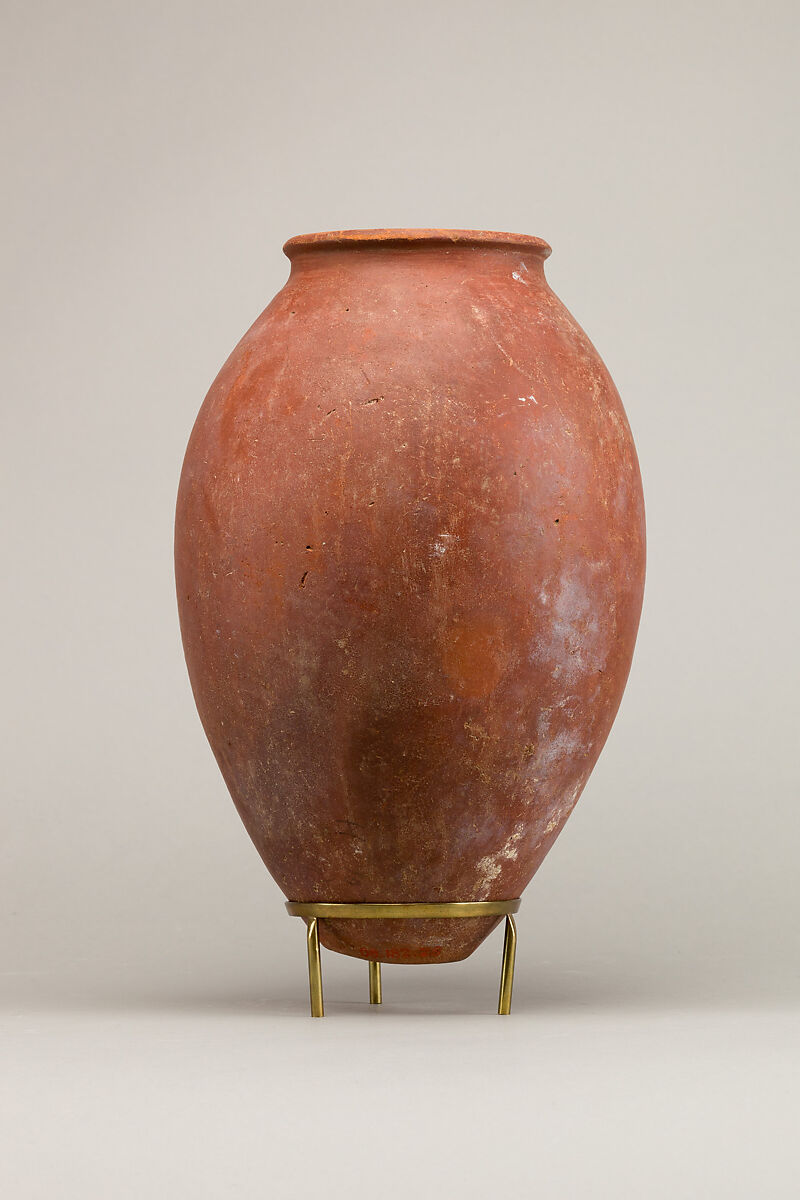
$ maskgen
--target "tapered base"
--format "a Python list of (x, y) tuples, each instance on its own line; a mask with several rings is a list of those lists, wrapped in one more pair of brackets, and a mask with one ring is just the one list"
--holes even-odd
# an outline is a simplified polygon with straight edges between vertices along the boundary
[[(520, 899), (506, 901), (489, 901), (393, 904), (373, 903), (319, 903), (287, 902), (288, 912), (306, 919), (310, 1001), (312, 1017), (323, 1017), (324, 1011), (318, 920), (325, 918), (363, 919), (422, 919), (461, 918), (506, 915), (498, 1011), (499, 1015), (510, 1015), (517, 939), (515, 922), (512, 914), (519, 909)], [(369, 1004), (382, 1005), (381, 962), (369, 960)]]

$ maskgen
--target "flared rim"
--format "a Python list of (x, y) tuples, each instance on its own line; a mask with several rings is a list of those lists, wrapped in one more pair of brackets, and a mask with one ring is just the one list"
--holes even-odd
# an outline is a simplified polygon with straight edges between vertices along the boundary
[(533, 253), (544, 259), (551, 253), (551, 246), (542, 239), (531, 235), (492, 231), (453, 229), (420, 228), (416, 229), (360, 229), (329, 231), (294, 236), (285, 243), (283, 250), (290, 260), (303, 250), (368, 247), (403, 248), (421, 244), (476, 247), (487, 246), (507, 246)]

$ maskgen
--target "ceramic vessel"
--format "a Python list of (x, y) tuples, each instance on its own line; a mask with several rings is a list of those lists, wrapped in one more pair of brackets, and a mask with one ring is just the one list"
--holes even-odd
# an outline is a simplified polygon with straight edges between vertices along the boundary
[[(548, 244), (534, 237), (473, 231), (381, 230), (317, 234), (289, 240), (290, 279), (231, 354), (211, 388), (190, 437), (179, 490), (176, 532), (177, 589), (185, 654), (201, 720), (239, 813), (264, 862), (288, 898), (299, 901), (395, 902), (509, 899), (520, 895), (564, 826), (607, 738), (628, 675), (642, 602), (645, 544), (642, 492), (635, 450), (618, 393), (596, 350), (544, 280)], [(471, 954), (499, 918), (320, 922), (321, 943), (338, 952), (385, 962), (453, 961)]]

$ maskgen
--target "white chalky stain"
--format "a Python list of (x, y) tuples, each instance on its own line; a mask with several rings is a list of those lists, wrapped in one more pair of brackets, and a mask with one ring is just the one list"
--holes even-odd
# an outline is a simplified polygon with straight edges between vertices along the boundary
[(492, 882), (501, 874), (503, 863), (515, 860), (518, 855), (518, 844), (525, 835), (526, 829), (522, 822), (516, 824), (503, 847), (489, 855), (483, 857), (477, 864), (481, 877), (480, 889), (483, 896), (487, 893)]
[(607, 658), (607, 648), (602, 637), (595, 606), (596, 601), (589, 593), (579, 570), (561, 577), (558, 582), (558, 588), (550, 600), (552, 608), (552, 621), (549, 627), (534, 643), (531, 654), (532, 661), (544, 665), (554, 664), (551, 671), (554, 678), (563, 676), (565, 683), (572, 684), (590, 672), (603, 669)]
[(551, 769), (557, 764), (571, 761), (575, 755), (582, 754), (585, 750), (580, 732), (576, 730), (563, 729), (553, 736), (549, 736), (547, 731), (548, 725), (547, 717), (544, 713), (539, 720), (539, 750), (531, 765), (538, 778), (546, 777)]
[(582, 778), (574, 788), (567, 802), (558, 808), (551, 817), (545, 829), (546, 834), (552, 833), (563, 821), (571, 812), (576, 803), (584, 782)]

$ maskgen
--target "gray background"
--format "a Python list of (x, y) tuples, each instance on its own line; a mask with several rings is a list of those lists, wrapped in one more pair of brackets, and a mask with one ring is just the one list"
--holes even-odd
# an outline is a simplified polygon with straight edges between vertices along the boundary
[[(798, 1104), (798, 487), (798, 11), (794, 3), (683, 3), (167, 3), (163, 1), (3, 4), (2, 68), (3, 448), (3, 945), (2, 1194), (12, 1197), (485, 1196), (490, 1190), (553, 1197), (795, 1196)], [(172, 514), (183, 449), (202, 397), (233, 345), (286, 279), (283, 239), (325, 228), (418, 225), (504, 229), (541, 235), (553, 244), (548, 279), (597, 344), (622, 394), (639, 448), (649, 516), (649, 578), (636, 661), (615, 729), (574, 817), (525, 896), (513, 1018), (494, 1019), (500, 934), (464, 965), (384, 969), (384, 1009), (368, 1010), (365, 964), (325, 956), (327, 1020), (308, 1020), (303, 934), (245, 836), (204, 739), (183, 667), (172, 584)]]

